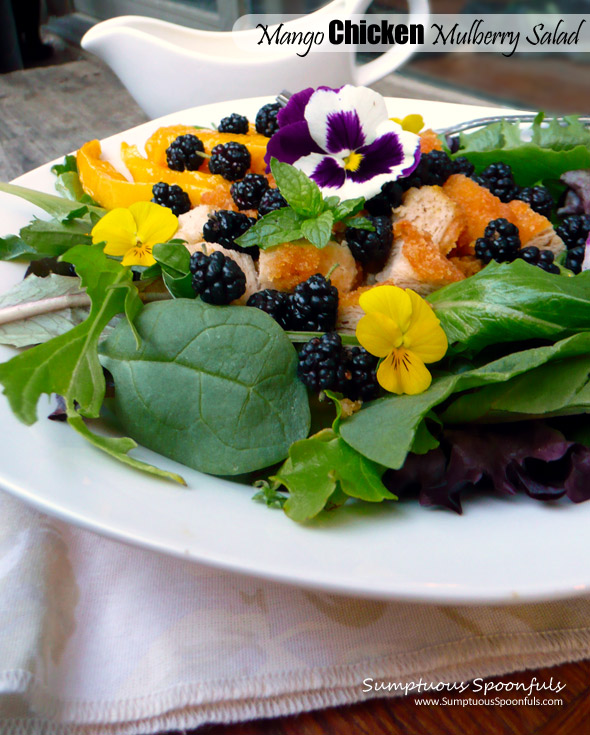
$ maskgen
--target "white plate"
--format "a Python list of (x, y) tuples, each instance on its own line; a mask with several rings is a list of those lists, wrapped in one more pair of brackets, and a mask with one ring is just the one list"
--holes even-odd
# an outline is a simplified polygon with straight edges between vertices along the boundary
[[(525, 496), (480, 498), (465, 502), (464, 515), (418, 507), (416, 501), (347, 508), (307, 526), (296, 525), (284, 515), (251, 501), (252, 488), (203, 475), (143, 449), (137, 451), (139, 457), (182, 474), (188, 482), (188, 490), (151, 478), (117, 463), (89, 445), (65, 425), (45, 420), (50, 405), (44, 400), (39, 405), (39, 422), (28, 428), (14, 419), (5, 399), (0, 397), (0, 486), (49, 514), (124, 541), (188, 559), (270, 579), (367, 597), (445, 602), (504, 602), (564, 597), (584, 593), (590, 582), (590, 504), (540, 503)], [(253, 118), (265, 98), (217, 104), (177, 113), (104, 140), (102, 148), (109, 159), (121, 166), (117, 153), (121, 140), (141, 145), (157, 126), (174, 122), (207, 125), (236, 110)], [(392, 116), (420, 112), (428, 125), (437, 128), (485, 115), (497, 113), (497, 109), (407, 100), (388, 100)], [(0, 233), (16, 232), (37, 210), (16, 198), (0, 194)], [(17, 183), (48, 192), (54, 191), (48, 164), (19, 178)], [(0, 262), (0, 293), (22, 276), (22, 266)], [(1, 347), (0, 360), (5, 361), (13, 352)]]

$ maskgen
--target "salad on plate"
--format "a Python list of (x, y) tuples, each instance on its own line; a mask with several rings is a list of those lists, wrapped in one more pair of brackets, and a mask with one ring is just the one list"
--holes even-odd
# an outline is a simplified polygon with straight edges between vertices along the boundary
[(437, 134), (417, 115), (391, 117), (379, 93), (346, 85), (339, 89), (307, 89), (292, 95), (285, 107), (266, 103), (251, 122), (237, 110), (210, 128), (187, 125), (160, 126), (140, 147), (122, 143), (120, 155), (126, 174), (101, 157), (101, 143), (92, 140), (54, 167), (56, 195), (0, 183), (0, 190), (26, 199), (49, 213), (0, 241), (0, 260), (28, 261), (25, 279), (0, 298), (0, 343), (22, 349), (0, 367), (0, 383), (16, 417), (27, 424), (36, 422), (41, 394), (57, 395), (57, 407), (50, 418), (63, 420), (98, 449), (136, 469), (183, 483), (182, 476), (140, 461), (132, 453), (138, 443), (193, 469), (256, 486), (254, 498), (302, 523), (349, 502), (392, 502), (403, 496), (459, 512), (470, 493), (524, 494), (541, 501), (590, 499), (590, 166), (590, 133), (576, 116), (546, 119), (541, 112), (530, 127), (504, 120), (453, 136)]

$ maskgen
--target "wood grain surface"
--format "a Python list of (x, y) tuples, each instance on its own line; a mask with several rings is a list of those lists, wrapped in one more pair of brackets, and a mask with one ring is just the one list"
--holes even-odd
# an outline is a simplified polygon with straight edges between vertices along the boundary
[[(352, 706), (336, 708), (279, 719), (201, 728), (198, 732), (214, 735), (456, 735), (460, 733), (470, 735), (537, 735), (590, 734), (590, 662), (587, 661), (502, 677), (502, 680), (529, 682), (533, 676), (547, 683), (552, 676), (567, 685), (562, 693), (563, 705), (547, 706), (443, 705), (417, 706), (415, 697), (372, 700)], [(108, 69), (96, 61), (84, 58), (64, 64), (0, 76), (0, 180), (8, 180), (24, 172), (75, 149), (88, 139), (104, 137), (144, 122), (146, 117)], [(444, 88), (416, 82), (393, 74), (375, 86), (387, 95), (478, 104), (482, 100)], [(475, 695), (465, 692), (464, 698)]]

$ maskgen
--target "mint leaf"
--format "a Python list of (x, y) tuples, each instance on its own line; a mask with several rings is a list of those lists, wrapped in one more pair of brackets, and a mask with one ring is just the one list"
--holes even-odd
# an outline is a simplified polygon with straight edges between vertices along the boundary
[(301, 224), (301, 232), (304, 238), (308, 240), (316, 247), (320, 249), (324, 248), (328, 243), (332, 234), (332, 229), (334, 222), (334, 217), (330, 211), (325, 211), (316, 218), (304, 220)]
[(357, 452), (344, 441), (331, 429), (324, 429), (312, 437), (295, 442), (289, 450), (289, 456), (272, 480), (279, 482), (289, 490), (290, 494), (284, 506), (285, 513), (295, 521), (304, 522), (314, 517), (324, 509), (337, 490), (350, 497), (370, 502), (381, 502), (386, 499), (393, 500), (398, 499), (385, 488), (381, 480), (383, 469)]
[(290, 164), (280, 162), (273, 158), (270, 165), (279, 190), (293, 210), (305, 218), (315, 217), (321, 213), (323, 208), (323, 198), (318, 185), (303, 173)]
[(347, 227), (352, 227), (356, 229), (360, 229), (370, 231), (375, 231), (375, 227), (373, 223), (368, 218), (355, 216), (349, 219), (344, 220)]
[(362, 196), (354, 199), (346, 200), (339, 202), (333, 209), (334, 221), (340, 221), (348, 217), (351, 217), (359, 212), (364, 208), (365, 200)]
[(303, 236), (301, 230), (301, 223), (303, 218), (290, 208), (283, 208), (269, 213), (261, 218), (257, 223), (236, 239), (236, 243), (242, 247), (250, 247), (257, 246), (261, 249), (267, 249), (286, 242), (290, 242), (299, 239)]

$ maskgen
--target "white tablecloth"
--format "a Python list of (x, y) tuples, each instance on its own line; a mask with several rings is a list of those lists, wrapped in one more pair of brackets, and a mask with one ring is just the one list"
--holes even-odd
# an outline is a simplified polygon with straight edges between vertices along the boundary
[(384, 692), (365, 691), (364, 679), (404, 684), (461, 681), (590, 657), (590, 599), (501, 607), (438, 606), (366, 601), (313, 592), (240, 576), (123, 545), (44, 516), (0, 492), (0, 732), (4, 735), (37, 733), (46, 735), (152, 733), (193, 727), (206, 722), (234, 722), (359, 701)]

